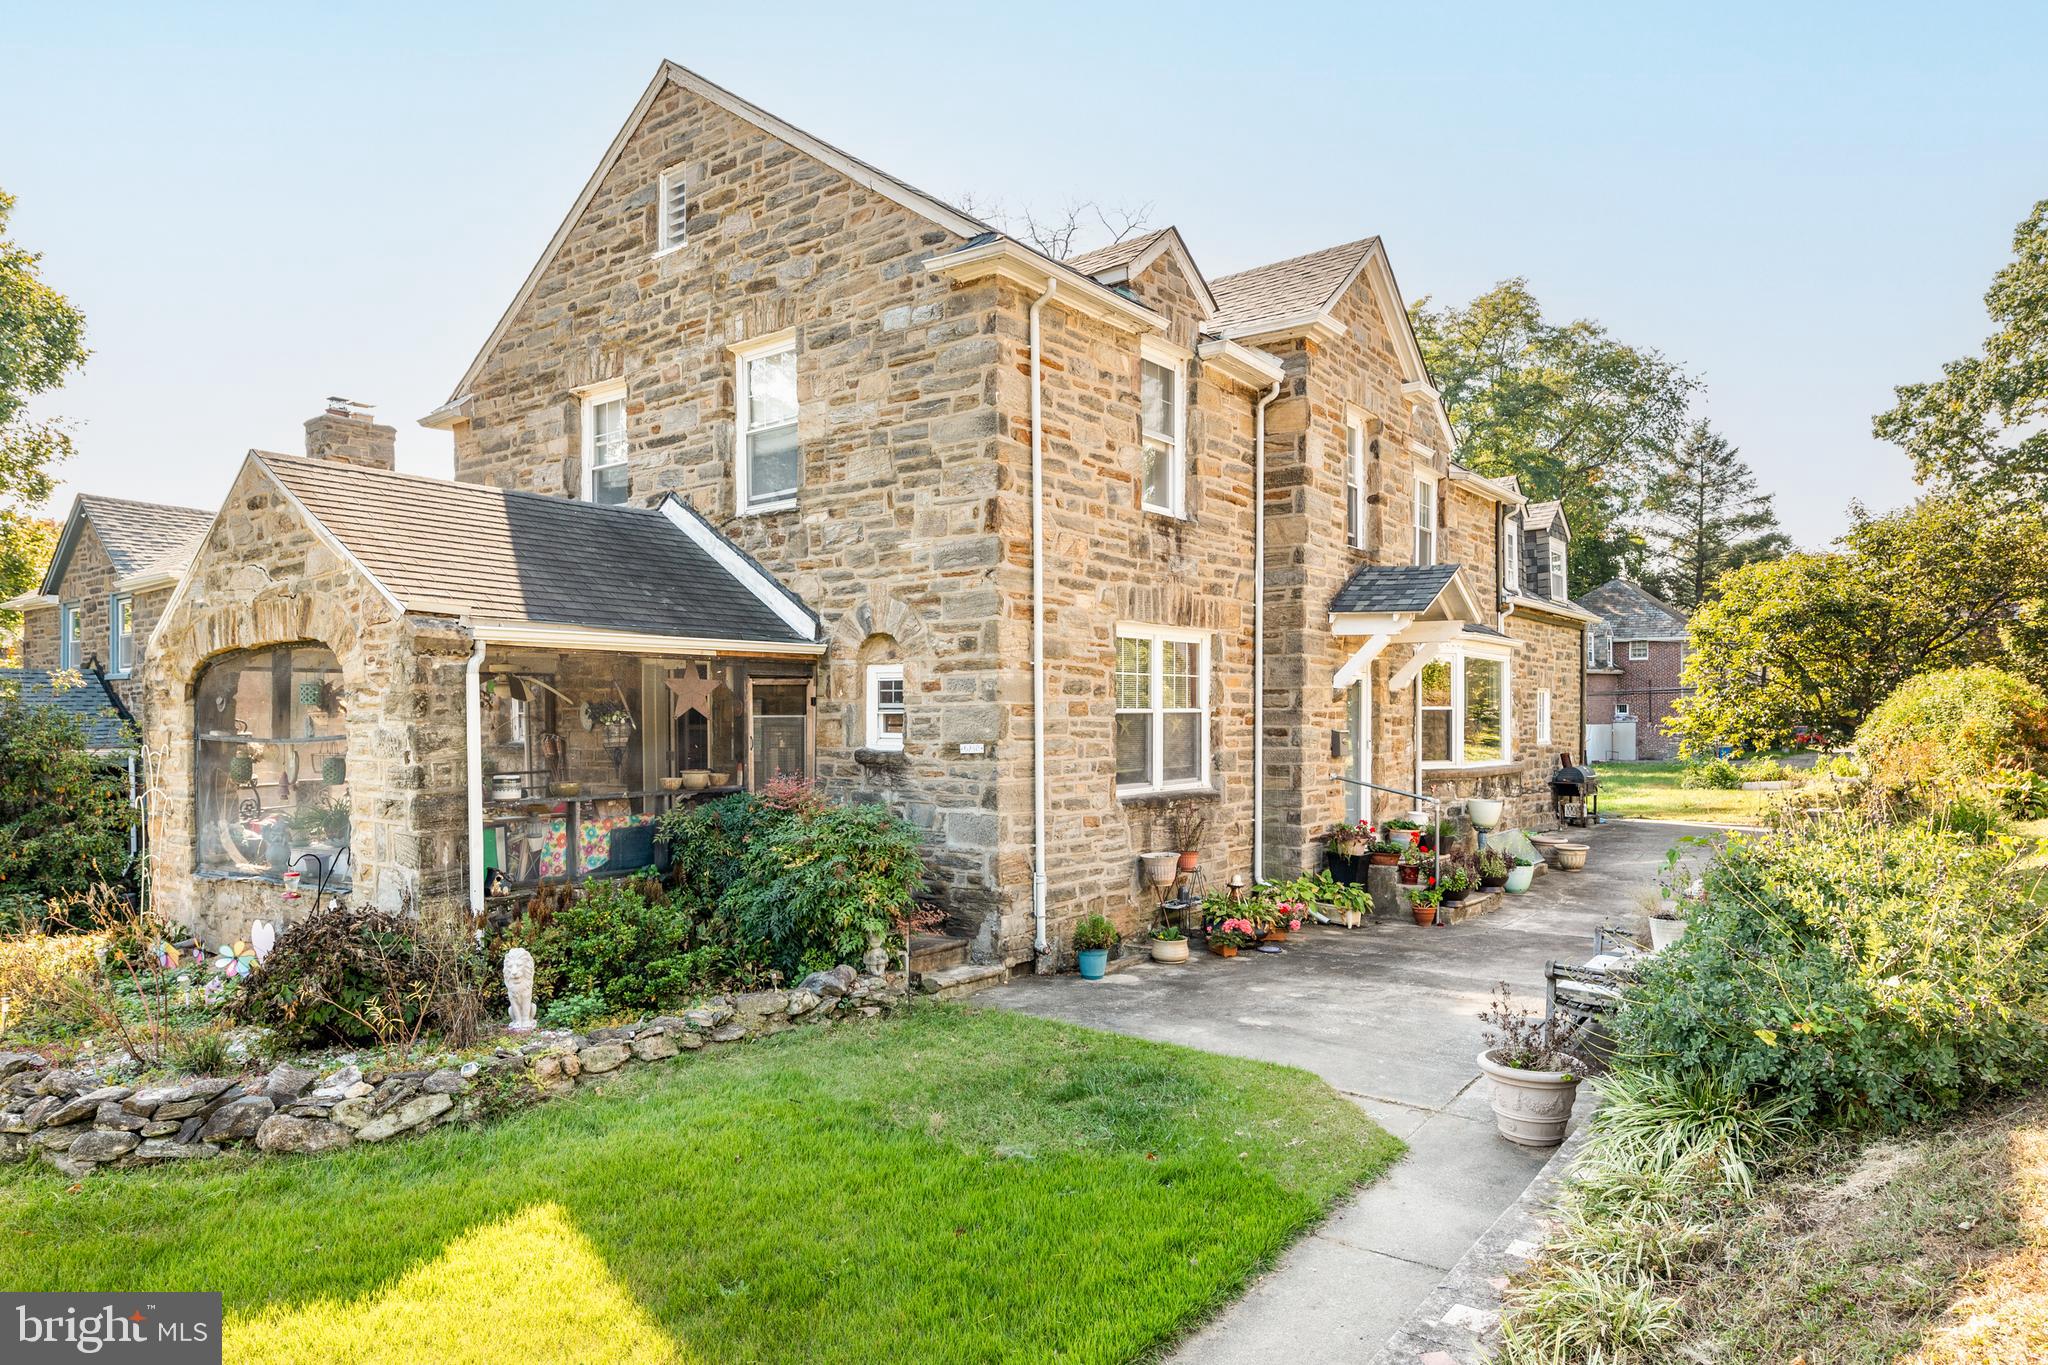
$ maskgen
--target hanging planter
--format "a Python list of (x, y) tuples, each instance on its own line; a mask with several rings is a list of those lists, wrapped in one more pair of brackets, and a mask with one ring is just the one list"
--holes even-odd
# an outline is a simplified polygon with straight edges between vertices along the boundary
[(345, 783), (347, 770), (345, 756), (331, 755), (322, 760), (320, 771), (322, 783), (331, 786)]

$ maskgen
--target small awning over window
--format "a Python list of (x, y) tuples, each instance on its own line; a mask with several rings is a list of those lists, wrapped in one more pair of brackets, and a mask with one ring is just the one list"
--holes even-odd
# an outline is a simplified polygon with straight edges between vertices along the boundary
[(811, 653), (822, 649), (816, 616), (797, 596), (689, 506), (672, 496), (656, 507), (610, 506), (297, 457), (256, 452), (253, 457), (328, 536), (404, 612), (458, 617), (495, 639), (508, 631), (586, 633)]
[(1402, 686), (1447, 643), (1473, 629), (1488, 630), (1478, 606), (1466, 588), (1458, 565), (1395, 566), (1366, 564), (1355, 571), (1331, 601), (1330, 629), (1333, 635), (1360, 638), (1359, 647), (1333, 678), (1335, 688), (1345, 689), (1364, 677), (1373, 660), (1393, 644), (1423, 646), (1395, 678), (1394, 686)]

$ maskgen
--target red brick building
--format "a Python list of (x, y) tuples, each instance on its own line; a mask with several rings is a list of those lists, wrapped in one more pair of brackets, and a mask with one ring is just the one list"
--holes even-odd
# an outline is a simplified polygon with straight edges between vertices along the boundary
[(1681, 677), (1688, 623), (1686, 615), (1635, 584), (1617, 578), (1575, 600), (1600, 620), (1587, 630), (1586, 721), (1596, 757), (1600, 757), (1596, 726), (1612, 726), (1612, 756), (1628, 756), (1625, 727), (1633, 725), (1633, 756), (1641, 760), (1676, 757), (1677, 743), (1663, 728), (1683, 688)]

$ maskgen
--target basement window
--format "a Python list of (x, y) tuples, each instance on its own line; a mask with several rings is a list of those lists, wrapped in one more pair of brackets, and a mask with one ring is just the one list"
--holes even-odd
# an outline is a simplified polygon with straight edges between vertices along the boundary
[(346, 698), (336, 657), (327, 648), (302, 644), (233, 654), (208, 665), (198, 679), (195, 704), (198, 869), (202, 874), (280, 880), (294, 869), (309, 887), (324, 878), (329, 889), (348, 886), (351, 872)]

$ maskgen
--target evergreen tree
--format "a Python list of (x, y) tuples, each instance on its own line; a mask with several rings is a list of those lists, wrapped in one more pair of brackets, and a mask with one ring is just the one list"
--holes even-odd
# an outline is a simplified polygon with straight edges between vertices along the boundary
[(1792, 541), (1779, 529), (1770, 495), (1757, 490), (1754, 473), (1727, 439), (1701, 420), (1692, 426), (1681, 441), (1658, 456), (1647, 479), (1643, 509), (1647, 517), (1646, 533), (1652, 565), (1644, 584), (1668, 602), (1689, 612), (1699, 605), (1722, 572), (1789, 553)]

